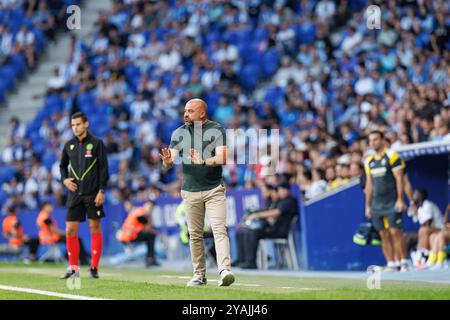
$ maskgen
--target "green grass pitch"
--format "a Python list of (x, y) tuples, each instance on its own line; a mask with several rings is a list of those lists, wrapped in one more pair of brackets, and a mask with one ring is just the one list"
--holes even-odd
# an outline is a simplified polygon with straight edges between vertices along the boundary
[[(276, 276), (236, 274), (236, 283), (229, 287), (217, 287), (217, 275), (212, 270), (207, 274), (208, 282), (207, 287), (195, 288), (188, 288), (184, 286), (191, 275), (189, 272), (182, 272), (168, 271), (163, 268), (153, 269), (137, 269), (109, 267), (100, 269), (100, 279), (89, 279), (87, 267), (81, 268), (81, 289), (69, 289), (65, 281), (57, 279), (65, 271), (65, 266), (50, 264), (36, 264), (26, 265), (18, 263), (0, 263), (0, 285), (42, 290), (66, 294), (111, 299), (119, 299), (132, 300), (136, 299), (163, 300), (247, 300), (311, 299), (450, 299), (450, 284), (404, 281), (383, 281), (381, 290), (368, 290), (364, 279), (321, 278), (294, 276)], [(0, 290), (0, 300), (27, 299), (58, 299), (60, 298), (30, 293), (17, 292), (6, 290)]]

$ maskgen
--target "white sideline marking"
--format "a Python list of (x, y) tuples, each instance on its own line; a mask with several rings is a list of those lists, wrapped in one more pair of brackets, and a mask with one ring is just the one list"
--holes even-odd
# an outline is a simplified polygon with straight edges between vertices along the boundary
[(327, 289), (321, 288), (299, 288), (296, 290), (305, 291), (316, 291), (325, 290)]
[(23, 288), (11, 286), (0, 285), (0, 290), (14, 291), (18, 292), (22, 292), (36, 294), (44, 295), (63, 298), (79, 300), (109, 300), (111, 299), (106, 299), (94, 297), (66, 294), (48, 291), (43, 290), (39, 290), (27, 288)]
[[(293, 289), (301, 291), (311, 291), (326, 290), (322, 288), (299, 288), (288, 286), (282, 286), (280, 287), (276, 287), (274, 288), (289, 289)], [(232, 284), (235, 286), (252, 287), (262, 287), (262, 285), (260, 284), (255, 284), (247, 283), (249, 284), (243, 283), (236, 283)], [(163, 275), (160, 275), (160, 277), (164, 278), (168, 278), (187, 279), (191, 279), (191, 277), (185, 276), (164, 275)], [(212, 279), (207, 281), (209, 282), (218, 282), (218, 280)]]
[(247, 284), (239, 283), (235, 283), (236, 286), (240, 286), (253, 287), (259, 287), (262, 285), (258, 284)]

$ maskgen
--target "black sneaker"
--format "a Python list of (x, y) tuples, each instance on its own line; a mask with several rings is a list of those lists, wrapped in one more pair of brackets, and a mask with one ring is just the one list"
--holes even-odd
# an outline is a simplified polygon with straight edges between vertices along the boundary
[(79, 271), (78, 273), (76, 270), (70, 268), (68, 269), (67, 270), (64, 275), (62, 275), (59, 279), (63, 280), (66, 279), (70, 278), (71, 277), (80, 277)]
[(160, 263), (155, 260), (157, 259), (151, 258), (147, 258), (145, 264), (147, 268), (149, 268), (153, 266), (160, 266)]
[(91, 268), (89, 269), (90, 275), (90, 277), (96, 279), (98, 279), (99, 278), (98, 271), (96, 268)]

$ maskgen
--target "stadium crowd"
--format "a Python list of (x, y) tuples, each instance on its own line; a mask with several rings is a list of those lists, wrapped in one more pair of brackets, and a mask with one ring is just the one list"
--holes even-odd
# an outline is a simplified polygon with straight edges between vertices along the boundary
[[(48, 83), (45, 104), (32, 123), (25, 124), (13, 118), (7, 144), (1, 155), (0, 203), (35, 209), (43, 201), (55, 196), (57, 203), (64, 203), (65, 191), (59, 181), (59, 159), (61, 148), (72, 135), (69, 124), (69, 115), (77, 111), (87, 112), (92, 133), (105, 139), (110, 163), (111, 182), (106, 201), (117, 204), (126, 200), (146, 200), (149, 193), (177, 195), (182, 174), (178, 166), (166, 173), (161, 170), (159, 152), (169, 142), (171, 133), (180, 123), (184, 103), (194, 97), (201, 97), (208, 103), (210, 117), (231, 129), (280, 129), (281, 149), (278, 173), (291, 183), (299, 183), (307, 200), (340, 186), (363, 173), (362, 162), (368, 151), (366, 136), (370, 130), (379, 129), (385, 132), (393, 148), (416, 142), (450, 140), (450, 75), (449, 3), (441, 0), (399, 1), (373, 1), (381, 10), (381, 29), (368, 29), (364, 12), (369, 1), (302, 0), (298, 1), (230, 1), (177, 0), (173, 1), (114, 1), (110, 11), (99, 12), (95, 32), (87, 43), (73, 37), (66, 64), (57, 69)], [(226, 185), (235, 188), (261, 186), (275, 178), (264, 176), (264, 169), (270, 162), (270, 157), (264, 157), (256, 164), (230, 164), (223, 168)]]
[(82, 2), (79, 0), (51, 0), (47, 1), (31, 0), (5, 0), (0, 2), (0, 103), (7, 101), (7, 93), (15, 88), (18, 82), (29, 72), (35, 71), (39, 60), (45, 50), (46, 45), (51, 41), (57, 41), (57, 32), (66, 29), (65, 20), (67, 16), (66, 8), (71, 5), (78, 5)]

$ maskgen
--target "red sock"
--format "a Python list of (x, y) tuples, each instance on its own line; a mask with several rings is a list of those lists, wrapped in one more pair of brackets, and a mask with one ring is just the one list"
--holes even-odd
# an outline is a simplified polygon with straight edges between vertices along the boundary
[(79, 245), (79, 241), (78, 236), (67, 236), (66, 239), (66, 244), (68, 255), (70, 266), (74, 266), (78, 267), (78, 261), (80, 248)]
[(99, 233), (92, 234), (91, 237), (91, 267), (97, 269), (98, 269), (98, 267), (102, 251), (102, 232), (97, 232)]

